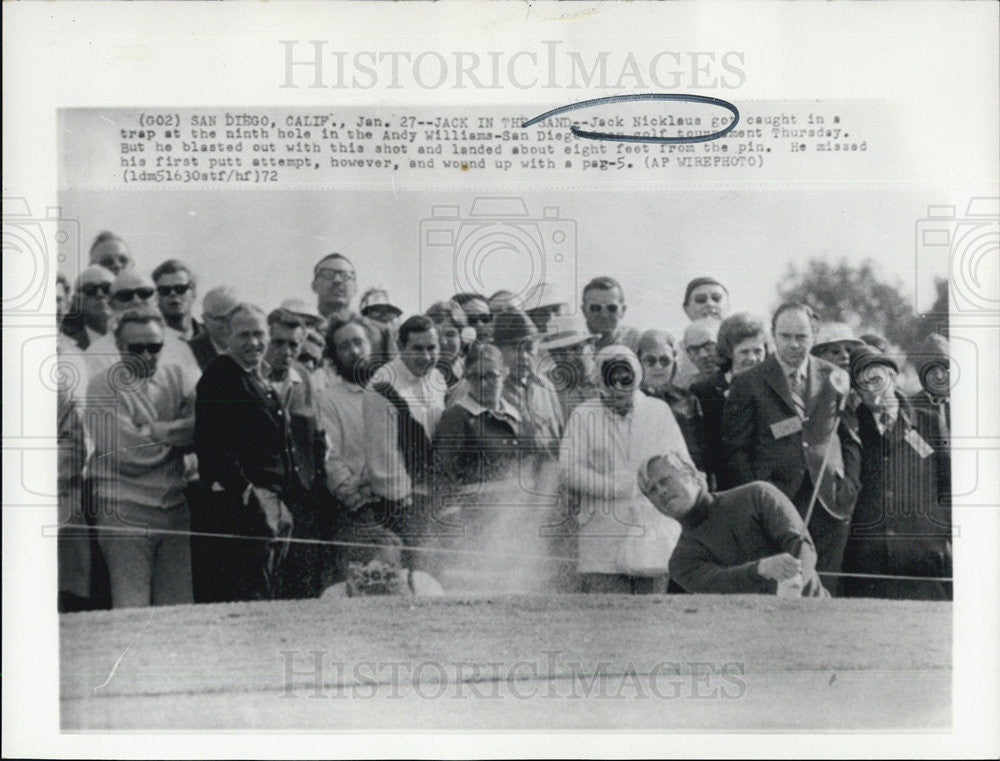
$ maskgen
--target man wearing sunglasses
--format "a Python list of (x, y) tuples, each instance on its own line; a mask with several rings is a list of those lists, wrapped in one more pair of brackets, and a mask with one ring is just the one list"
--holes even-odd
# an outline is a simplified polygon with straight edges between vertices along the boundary
[(640, 337), (639, 331), (621, 324), (626, 311), (624, 292), (619, 282), (612, 277), (595, 277), (584, 288), (582, 296), (582, 308), (589, 331), (596, 335), (595, 352), (609, 345), (620, 345), (628, 347), (633, 353), (637, 351)]
[(475, 330), (477, 340), (481, 342), (491, 342), (493, 337), (493, 315), (488, 301), (485, 296), (470, 292), (454, 294), (452, 301), (460, 306), (465, 313), (469, 326)]
[(168, 328), (178, 333), (183, 340), (189, 341), (201, 333), (204, 328), (192, 317), (192, 309), (196, 293), (196, 284), (194, 276), (190, 269), (180, 261), (175, 259), (168, 259), (159, 265), (152, 273), (152, 279), (156, 288), (159, 308)]
[[(730, 314), (730, 302), (728, 290), (715, 278), (703, 276), (692, 279), (687, 285), (682, 306), (687, 317), (692, 323), (709, 318), (717, 323), (725, 319)], [(701, 380), (698, 375), (704, 376), (704, 372), (688, 352), (680, 353), (674, 384), (681, 388), (689, 388), (694, 381)], [(715, 370), (708, 374), (713, 375)]]
[(107, 332), (109, 320), (111, 316), (110, 293), (114, 275), (104, 267), (97, 265), (90, 265), (82, 271), (77, 280), (76, 290), (68, 314), (64, 316), (61, 327), (63, 334), (67, 336), (81, 352), (97, 341)]
[(190, 530), (190, 517), (185, 495), (184, 451), (191, 448), (194, 426), (194, 397), (178, 366), (162, 362), (161, 355), (164, 345), (164, 321), (154, 308), (146, 306), (124, 312), (117, 321), (113, 340), (121, 358), (112, 371), (93, 376), (88, 388), (89, 398), (106, 400), (95, 412), (108, 423), (90, 426), (95, 449), (90, 468), (98, 501), (99, 543), (109, 569), (113, 608), (192, 603), (190, 540), (183, 532)]
[[(153, 301), (156, 291), (152, 280), (132, 269), (126, 269), (115, 278), (110, 288), (110, 302), (112, 310), (112, 321), (115, 325), (119, 318), (129, 310), (155, 308)], [(180, 366), (187, 388), (192, 391), (200, 376), (201, 371), (191, 350), (175, 330), (166, 330), (163, 339), (163, 350), (158, 362), (162, 364), (175, 364)], [(90, 345), (83, 355), (88, 380), (99, 374), (107, 374), (120, 360), (120, 353), (113, 334), (109, 333)]]

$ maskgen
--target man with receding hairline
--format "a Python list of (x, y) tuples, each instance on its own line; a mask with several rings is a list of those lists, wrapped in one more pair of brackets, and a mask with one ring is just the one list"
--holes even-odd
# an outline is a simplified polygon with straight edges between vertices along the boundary
[(827, 596), (816, 572), (816, 554), (812, 540), (794, 506), (775, 486), (757, 481), (719, 493), (709, 493), (704, 475), (679, 453), (669, 452), (649, 458), (640, 469), (638, 477), (640, 490), (661, 513), (681, 523), (681, 536), (671, 556), (669, 566), (671, 580), (690, 593), (754, 593), (787, 596)]
[(817, 320), (810, 307), (797, 303), (785, 303), (776, 310), (771, 323), (776, 352), (745, 372), (734, 376), (723, 414), (723, 461), (736, 485), (761, 480), (775, 484), (789, 497), (805, 518), (815, 490), (816, 498), (808, 528), (815, 542), (819, 558), (817, 568), (821, 571), (839, 572), (859, 484), (853, 464), (859, 455), (852, 437), (841, 434), (841, 410), (850, 389), (847, 373), (830, 363), (809, 354), (817, 331)]

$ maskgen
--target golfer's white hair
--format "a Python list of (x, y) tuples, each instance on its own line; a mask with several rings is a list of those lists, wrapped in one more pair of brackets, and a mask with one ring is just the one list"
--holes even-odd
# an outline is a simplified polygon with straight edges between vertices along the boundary
[(638, 485), (643, 494), (647, 494), (650, 481), (650, 471), (656, 462), (661, 462), (670, 470), (677, 474), (690, 476), (696, 480), (704, 482), (704, 476), (684, 453), (676, 450), (672, 450), (651, 457), (640, 465), (638, 473)]

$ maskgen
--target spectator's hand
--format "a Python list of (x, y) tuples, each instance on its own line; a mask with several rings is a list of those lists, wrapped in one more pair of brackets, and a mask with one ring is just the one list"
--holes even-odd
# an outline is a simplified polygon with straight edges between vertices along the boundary
[(757, 573), (765, 578), (781, 582), (794, 577), (802, 572), (802, 564), (800, 560), (787, 553), (783, 553), (761, 559), (757, 565)]

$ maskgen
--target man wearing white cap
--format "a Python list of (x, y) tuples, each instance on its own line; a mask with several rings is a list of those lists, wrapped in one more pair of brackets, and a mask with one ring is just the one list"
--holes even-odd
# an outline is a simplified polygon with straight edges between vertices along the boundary
[(549, 321), (558, 315), (567, 315), (571, 309), (568, 300), (564, 299), (552, 283), (543, 281), (531, 288), (524, 299), (524, 309), (541, 332), (549, 332)]
[(641, 593), (653, 591), (653, 579), (632, 576), (622, 570), (618, 557), (624, 542), (637, 528), (634, 510), (641, 499), (636, 478), (641, 464), (665, 448), (679, 452), (690, 461), (682, 433), (667, 403), (641, 393), (642, 367), (636, 355), (625, 346), (611, 345), (600, 350), (595, 357), (593, 381), (600, 391), (599, 398), (580, 403), (570, 416), (562, 446), (560, 461), (563, 479), (580, 500), (577, 569), (581, 576), (582, 591), (590, 593)]
[(394, 330), (398, 329), (400, 319), (403, 313), (401, 309), (391, 303), (388, 292), (382, 288), (374, 287), (369, 289), (363, 294), (360, 304), (360, 312), (363, 316), (389, 326)]
[(555, 315), (548, 318), (547, 330), (537, 344), (543, 355), (539, 361), (539, 371), (554, 387), (560, 403), (564, 420), (568, 418), (573, 409), (582, 402), (597, 397), (598, 391), (592, 380), (593, 361), (595, 336), (587, 330), (581, 319), (568, 315)]

